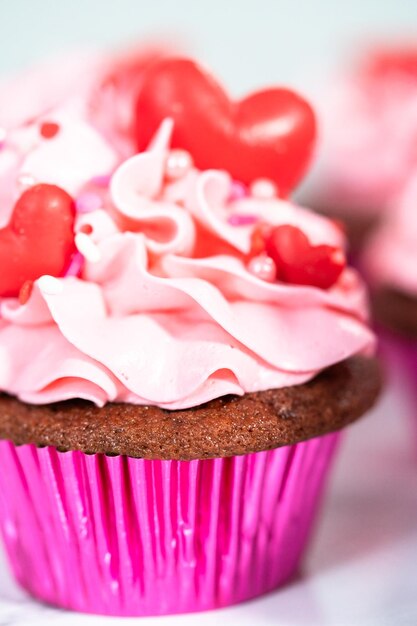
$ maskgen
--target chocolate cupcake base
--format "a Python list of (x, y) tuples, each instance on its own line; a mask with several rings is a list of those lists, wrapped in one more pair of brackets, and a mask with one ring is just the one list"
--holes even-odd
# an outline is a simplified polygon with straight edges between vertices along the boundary
[(124, 455), (135, 458), (174, 460), (187, 460), (234, 456), (272, 449), (292, 444), (338, 430), (355, 420), (371, 407), (380, 390), (380, 373), (376, 360), (357, 356), (326, 369), (314, 379), (302, 385), (217, 399), (195, 408), (176, 411), (167, 411), (157, 407), (120, 404), (111, 404), (98, 408), (86, 401), (75, 400), (40, 406), (29, 405), (7, 395), (0, 395), (0, 439), (10, 440), (17, 445), (33, 443), (39, 446), (52, 446), (61, 451), (80, 450), (88, 454)]
[(71, 401), (45, 406), (30, 406), (3, 394), (0, 401), (0, 529), (13, 572), (21, 585), (37, 598), (54, 605), (83, 612), (127, 616), (158, 615), (207, 610), (238, 603), (276, 589), (293, 576), (298, 569), (309, 538), (341, 428), (364, 413), (374, 402), (381, 381), (375, 360), (358, 356), (327, 369), (313, 380), (300, 386), (219, 399), (193, 409), (166, 412), (155, 407), (110, 404), (100, 409), (87, 402)]

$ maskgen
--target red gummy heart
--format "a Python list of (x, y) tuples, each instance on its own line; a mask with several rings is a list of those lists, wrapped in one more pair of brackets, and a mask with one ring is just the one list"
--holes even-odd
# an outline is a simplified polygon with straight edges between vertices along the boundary
[(330, 288), (338, 279), (346, 264), (345, 257), (341, 249), (336, 247), (325, 245), (312, 246), (303, 232), (296, 227), (289, 225), (283, 225), (273, 229), (266, 241), (266, 252), (274, 261), (277, 267), (279, 279), (292, 284), (309, 285), (325, 289)]
[(195, 164), (201, 169), (217, 168), (227, 170), (233, 178), (248, 184), (258, 178), (269, 178), (277, 184), (281, 196), (287, 195), (303, 175), (313, 150), (316, 128), (314, 113), (307, 102), (290, 90), (277, 88), (257, 92), (238, 102), (232, 102), (219, 84), (190, 59), (167, 59), (155, 64), (147, 70), (136, 104), (136, 133), (139, 150), (145, 150), (162, 120), (167, 117), (172, 117), (175, 123), (171, 147), (186, 149), (192, 154)]
[(0, 231), (0, 296), (17, 296), (23, 284), (29, 280), (34, 280), (45, 274), (58, 277), (63, 274), (69, 263), (74, 250), (74, 227), (75, 209), (73, 200), (67, 192), (55, 185), (39, 184), (25, 191), (17, 201), (9, 224)]

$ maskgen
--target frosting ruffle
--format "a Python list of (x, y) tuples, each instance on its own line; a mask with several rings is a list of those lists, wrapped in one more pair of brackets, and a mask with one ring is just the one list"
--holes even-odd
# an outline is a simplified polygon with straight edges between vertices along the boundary
[[(167, 409), (189, 408), (226, 394), (237, 394), (304, 383), (328, 366), (359, 353), (367, 353), (373, 350), (374, 338), (367, 324), (366, 293), (356, 272), (346, 268), (336, 285), (329, 290), (262, 281), (247, 270), (247, 255), (250, 251), (253, 225), (233, 226), (229, 217), (251, 215), (271, 225), (291, 224), (301, 228), (313, 244), (343, 245), (342, 233), (334, 223), (280, 198), (260, 199), (249, 196), (236, 200), (231, 199), (232, 182), (226, 172), (189, 170), (180, 180), (167, 180), (165, 169), (172, 123), (165, 121), (150, 149), (123, 162), (111, 177), (110, 189), (102, 194), (103, 207), (77, 216), (76, 231), (89, 226), (90, 238), (98, 253), (94, 261), (85, 258), (81, 276), (69, 276), (57, 279), (45, 276), (36, 281), (28, 303), (21, 305), (16, 298), (0, 301), (0, 389), (31, 403), (51, 402), (71, 398), (84, 398), (101, 405), (110, 401), (157, 405)], [(74, 173), (77, 168), (65, 138), (71, 134), (72, 124), (67, 118), (61, 120), (63, 131), (50, 156), (44, 144), (24, 159), (25, 171), (33, 172), (45, 182), (56, 182), (59, 169), (64, 177), (58, 182), (76, 196), (95, 175), (111, 172), (121, 157), (90, 127), (92, 135), (75, 132), (83, 145), (82, 172)]]

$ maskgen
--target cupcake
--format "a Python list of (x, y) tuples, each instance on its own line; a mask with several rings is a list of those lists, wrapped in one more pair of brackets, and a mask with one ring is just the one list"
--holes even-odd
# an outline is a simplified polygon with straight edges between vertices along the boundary
[(304, 171), (314, 140), (314, 118), (307, 102), (286, 89), (266, 90), (233, 105), (213, 79), (191, 61), (174, 60), (157, 63), (148, 70), (136, 99), (131, 144), (141, 147), (150, 134), (149, 146), (126, 157), (120, 143), (94, 123), (85, 95), (6, 133), (1, 159), (14, 163), (4, 180), (9, 200), (0, 232), (0, 411), (0, 528), (12, 569), (21, 586), (40, 600), (72, 610), (109, 615), (152, 615), (207, 610), (248, 600), (279, 587), (297, 571), (308, 540), (340, 431), (372, 407), (381, 383), (374, 355), (374, 334), (369, 330), (365, 288), (357, 273), (345, 265), (343, 234), (334, 223), (290, 202), (286, 197)]
[(342, 219), (346, 224), (354, 251), (361, 247), (365, 237), (383, 219), (386, 212), (391, 207), (417, 163), (416, 139), (417, 135), (417, 45), (411, 44), (398, 46), (390, 45), (369, 48), (342, 78), (334, 80), (330, 89), (324, 91), (326, 100), (319, 105), (322, 125), (322, 161), (310, 199), (318, 209), (332, 216)]
[(363, 258), (363, 266), (372, 289), (375, 313), (375, 317), (379, 324), (383, 340), (382, 344), (388, 363), (392, 363), (393, 367), (403, 366), (404, 380), (411, 382), (411, 389), (415, 394), (417, 375), (417, 230), (415, 215), (415, 210), (417, 199), (417, 171), (410, 178), (398, 200), (388, 214), (385, 222), (374, 234), (367, 245)]

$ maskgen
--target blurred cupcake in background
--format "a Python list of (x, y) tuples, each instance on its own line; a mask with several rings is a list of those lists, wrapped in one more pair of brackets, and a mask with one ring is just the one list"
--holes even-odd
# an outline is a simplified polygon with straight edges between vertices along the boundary
[(372, 291), (375, 316), (381, 330), (383, 352), (390, 367), (402, 366), (405, 380), (411, 383), (411, 389), (415, 393), (417, 386), (417, 171), (415, 171), (399, 198), (389, 209), (384, 222), (373, 234), (367, 243), (362, 260), (362, 264), (371, 287)]
[(334, 81), (330, 89), (325, 92), (325, 99), (318, 98), (317, 106), (321, 120), (321, 166), (308, 201), (319, 210), (345, 221), (353, 252), (358, 249), (366, 236), (395, 202), (396, 198), (417, 165), (417, 44), (374, 47), (362, 54), (347, 74)]

